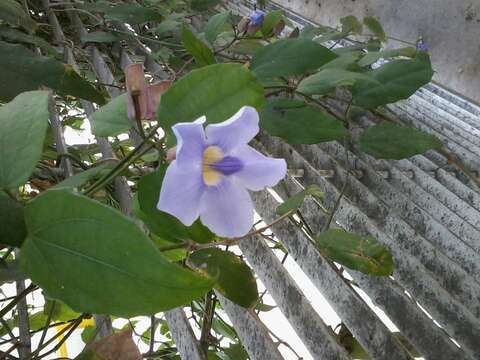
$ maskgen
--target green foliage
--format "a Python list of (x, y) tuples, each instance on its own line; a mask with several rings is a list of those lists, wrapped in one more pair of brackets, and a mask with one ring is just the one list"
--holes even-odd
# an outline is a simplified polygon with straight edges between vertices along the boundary
[(150, 21), (159, 21), (163, 18), (158, 12), (153, 9), (148, 8), (135, 4), (119, 4), (105, 10), (105, 16), (107, 20), (114, 20), (124, 22), (131, 24), (139, 24), (144, 23)]
[(2, 0), (0, 3), (0, 19), (8, 23), (13, 26), (17, 27), (21, 27), (28, 31), (32, 33), (36, 30), (37, 26), (36, 22), (31, 19), (29, 15), (25, 12), (20, 4), (14, 0)]
[(239, 110), (242, 106), (247, 105), (259, 108), (264, 104), (264, 91), (262, 86), (251, 72), (241, 65), (225, 63), (207, 66), (200, 69), (194, 70), (173, 84), (163, 96), (157, 112), (157, 117), (168, 133), (175, 123), (194, 121), (205, 114), (208, 123), (217, 123), (227, 119)]
[(313, 41), (299, 38), (295, 39), (290, 39), (280, 40), (264, 47), (258, 50), (253, 57), (251, 63), (251, 68), (259, 78), (283, 76), (303, 74), (305, 72), (317, 69), (337, 57), (333, 52)]
[(374, 51), (368, 52), (359, 62), (358, 60), (358, 65), (362, 67), (371, 65), (377, 61), (382, 58), (386, 59), (387, 58), (391, 58), (401, 56), (410, 57), (412, 58), (416, 56), (417, 52), (416, 48), (410, 47), (404, 47), (406, 48), (393, 49), (389, 49), (381, 51)]
[(373, 79), (376, 83), (369, 81), (359, 81), (355, 83), (352, 89), (352, 93), (354, 104), (367, 108), (373, 108), (398, 101), (409, 97), (413, 94), (421, 87), (431, 81), (433, 73), (428, 55), (424, 53), (424, 56), (419, 56), (414, 59), (408, 60), (397, 60), (389, 62), (380, 67), (365, 74)]
[(84, 43), (90, 42), (95, 43), (106, 43), (115, 42), (120, 40), (125, 37), (116, 33), (104, 31), (95, 31), (97, 32), (92, 32), (84, 34), (83, 33), (80, 40)]
[(394, 266), (392, 257), (387, 248), (382, 245), (373, 237), (364, 237), (338, 229), (331, 229), (322, 233), (316, 237), (315, 243), (320, 252), (325, 256), (351, 269), (372, 275), (387, 276), (391, 274)]
[(55, 189), (72, 189), (76, 188), (81, 187), (90, 181), (99, 177), (107, 172), (114, 167), (114, 163), (104, 163), (81, 172), (70, 177), (66, 179), (54, 186)]
[(216, 281), (214, 287), (230, 300), (241, 306), (248, 308), (252, 307), (258, 302), (258, 293), (256, 281), (251, 269), (237, 256), (229, 252), (214, 248), (195, 251), (188, 259), (188, 264), (200, 272), (205, 274)]
[(262, 111), (260, 116), (261, 122), (261, 128), (271, 135), (280, 137), (292, 144), (313, 144), (335, 140), (346, 136), (347, 132), (341, 121), (336, 119), (330, 115), (299, 100), (283, 98), (277, 98), (267, 102)]
[(0, 244), (5, 244), (11, 246), (19, 247), (26, 237), (26, 228), (24, 218), (24, 210), (22, 205), (18, 202), (5, 195), (0, 192)]
[(360, 138), (360, 146), (361, 150), (379, 159), (402, 159), (410, 157), (414, 155), (423, 153), (428, 150), (433, 149), (440, 149), (442, 145), (441, 141), (433, 135), (425, 133), (417, 129), (401, 126), (391, 123), (384, 122), (380, 124), (370, 127), (363, 132)]
[(363, 26), (362, 23), (354, 16), (350, 15), (340, 19), (340, 22), (342, 26), (342, 32), (345, 33), (361, 34), (363, 30)]
[(377, 37), (380, 41), (384, 42), (387, 40), (386, 35), (381, 24), (378, 20), (377, 18), (370, 16), (366, 16), (363, 21), (365, 25), (370, 31), (373, 35)]
[(350, 87), (361, 80), (366, 88), (368, 84), (379, 84), (376, 80), (363, 73), (359, 73), (341, 69), (329, 68), (320, 71), (308, 77), (301, 81), (298, 87), (298, 91), (310, 95), (319, 95), (331, 92), (338, 87)]
[(214, 7), (220, 3), (220, 0), (191, 0), (190, 5), (192, 9), (192, 10), (199, 11), (205, 11), (210, 9)]
[(138, 183), (138, 192), (139, 212), (137, 214), (144, 222), (152, 232), (163, 240), (171, 243), (180, 242), (188, 240), (192, 240), (199, 243), (205, 243), (213, 241), (215, 236), (198, 220), (189, 227), (182, 224), (178, 219), (171, 215), (157, 209), (157, 205), (161, 187), (167, 166), (161, 166), (158, 170), (153, 173), (143, 176)]
[(92, 129), (92, 134), (103, 137), (112, 136), (127, 132), (132, 126), (132, 124), (128, 117), (127, 110), (127, 94), (123, 94), (114, 98), (109, 102), (94, 112), (90, 121)]
[[(23, 270), (52, 297), (59, 299), (78, 311), (90, 313), (101, 313), (127, 317), (143, 314), (151, 314), (179, 306), (205, 293), (212, 285), (210, 280), (168, 262), (134, 222), (111, 208), (83, 196), (60, 190), (53, 190), (43, 193), (25, 207), (25, 217), (29, 236), (23, 245), (20, 259)], [(101, 286), (98, 282), (93, 279), (102, 279)]]
[(275, 27), (278, 23), (284, 19), (283, 15), (282, 10), (275, 10), (269, 12), (265, 15), (261, 30), (262, 34), (266, 37), (267, 37), (271, 36)]
[(41, 56), (37, 56), (23, 46), (0, 42), (0, 66), (2, 69), (2, 81), (0, 85), (0, 101), (9, 101), (22, 92), (30, 90), (35, 90), (42, 86), (46, 86), (63, 94), (75, 96), (101, 104), (105, 102), (103, 95), (97, 91), (94, 87), (79, 75), (71, 66), (60, 62), (52, 58)]
[(311, 195), (316, 199), (320, 201), (323, 199), (323, 193), (317, 185), (308, 185), (304, 190), (299, 192), (293, 196), (288, 199), (276, 208), (276, 213), (281, 216), (291, 211), (297, 211), (302, 205), (307, 195)]
[(215, 63), (215, 58), (213, 53), (211, 49), (204, 43), (185, 25), (182, 30), (182, 42), (185, 48), (194, 58), (197, 65), (202, 66), (210, 65)]
[(36, 46), (40, 48), (50, 56), (56, 56), (58, 53), (56, 49), (46, 41), (42, 38), (31, 34), (27, 34), (19, 30), (10, 27), (6, 25), (0, 25), (0, 37), (5, 39), (10, 42), (19, 42), (29, 44)]
[(0, 189), (13, 189), (25, 183), (32, 172), (42, 153), (43, 144), (48, 124), (49, 113), (48, 109), (49, 95), (48, 91), (32, 91), (23, 93), (19, 95), (9, 103), (0, 107), (0, 149), (2, 149), (2, 153), (0, 157)]
[(223, 12), (215, 15), (210, 18), (205, 26), (204, 33), (205, 33), (205, 37), (212, 45), (220, 33), (223, 32), (230, 17), (231, 17), (231, 14), (228, 10), (227, 12)]

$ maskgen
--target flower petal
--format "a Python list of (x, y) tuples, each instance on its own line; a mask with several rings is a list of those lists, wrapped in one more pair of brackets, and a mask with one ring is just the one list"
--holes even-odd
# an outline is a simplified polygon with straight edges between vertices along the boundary
[(231, 154), (236, 157), (243, 163), (243, 168), (239, 171), (232, 175), (237, 179), (238, 183), (250, 190), (256, 191), (276, 185), (281, 180), (285, 177), (287, 168), (286, 163), (284, 159), (277, 159), (268, 157), (262, 154), (251, 147), (247, 145), (238, 148)]
[(178, 160), (175, 160), (169, 165), (164, 178), (157, 207), (160, 210), (168, 213), (178, 218), (184, 224), (189, 226), (198, 218), (200, 211), (200, 203), (205, 187), (202, 180), (201, 170), (195, 168), (185, 169), (178, 166)]
[(259, 132), (259, 117), (255, 108), (248, 106), (244, 106), (234, 115), (229, 119), (221, 123), (215, 124), (211, 124), (206, 127), (206, 135), (209, 144), (219, 146), (227, 154), (237, 146), (246, 144)]
[(206, 120), (204, 117), (194, 122), (188, 123), (179, 123), (172, 127), (172, 129), (177, 139), (176, 158), (179, 167), (188, 167), (197, 166), (200, 170), (203, 158), (203, 153), (206, 147), (206, 142), (205, 135), (202, 123)]
[(200, 218), (203, 224), (216, 234), (222, 237), (239, 237), (247, 234), (253, 225), (254, 215), (254, 208), (249, 193), (245, 188), (238, 186), (232, 178), (225, 177), (221, 183), (215, 186), (206, 187), (201, 202)]

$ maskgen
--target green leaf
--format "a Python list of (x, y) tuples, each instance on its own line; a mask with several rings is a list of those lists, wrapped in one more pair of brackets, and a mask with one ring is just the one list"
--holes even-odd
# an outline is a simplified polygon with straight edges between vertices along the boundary
[(274, 10), (269, 12), (265, 15), (261, 30), (263, 35), (267, 38), (272, 33), (275, 26), (284, 18), (282, 10)]
[(57, 184), (52, 189), (72, 189), (83, 186), (83, 185), (92, 180), (97, 178), (107, 171), (113, 168), (116, 165), (113, 163), (104, 163), (81, 172), (68, 178)]
[(412, 58), (416, 56), (417, 50), (412, 47), (404, 47), (406, 48), (393, 49), (389, 49), (381, 51), (372, 51), (368, 53), (359, 61), (358, 60), (358, 65), (361, 67), (369, 66), (377, 61), (382, 58), (390, 58), (400, 56), (410, 57)]
[(214, 331), (218, 334), (226, 337), (232, 340), (237, 340), (238, 336), (234, 328), (219, 317), (214, 317), (213, 321), (212, 322), (212, 327)]
[(0, 28), (0, 37), (6, 38), (10, 42), (21, 42), (37, 46), (39, 47), (51, 56), (55, 56), (59, 53), (55, 48), (42, 38), (37, 36), (25, 33), (16, 29), (12, 28), (7, 25), (2, 25)]
[(0, 3), (0, 19), (8, 23), (13, 26), (22, 27), (29, 32), (33, 33), (37, 27), (36, 22), (31, 19), (29, 15), (25, 12), (20, 4), (14, 0), (2, 0)]
[(0, 189), (13, 189), (25, 183), (28, 179), (40, 158), (42, 153), (43, 144), (48, 126), (49, 112), (48, 108), (49, 100), (49, 92), (45, 91), (32, 91), (20, 94), (12, 101), (0, 107), (0, 148), (2, 151), (0, 158)]
[(374, 238), (369, 236), (364, 237), (338, 229), (331, 229), (322, 233), (316, 237), (315, 243), (320, 252), (325, 256), (351, 269), (359, 271), (366, 274), (386, 276), (390, 275), (393, 271), (394, 266), (392, 257), (388, 249), (382, 245)]
[(43, 313), (48, 317), (49, 314), (51, 314), (51, 320), (54, 321), (63, 322), (78, 318), (81, 314), (73, 310), (66, 305), (60, 302), (61, 301), (46, 300), (44, 307)]
[(0, 42), (0, 67), (2, 70), (2, 81), (0, 84), (0, 101), (9, 101), (21, 92), (38, 89), (42, 85), (57, 91), (63, 94), (75, 96), (100, 104), (105, 102), (103, 95), (77, 73), (74, 70), (71, 66), (60, 62), (52, 58), (40, 56), (37, 56), (29, 50), (22, 46), (17, 44), (9, 44), (4, 42)]
[(86, 326), (81, 333), (81, 337), (82, 341), (86, 344), (89, 343), (95, 333), (96, 326)]
[(253, 73), (241, 65), (225, 63), (208, 66), (192, 71), (175, 83), (162, 96), (162, 100), (158, 108), (157, 117), (166, 131), (171, 133), (171, 126), (179, 122), (192, 122), (205, 114), (208, 123), (217, 123), (226, 120), (234, 114), (243, 106), (248, 105), (259, 108), (264, 104), (264, 93), (263, 86), (258, 82)]
[(308, 185), (304, 190), (299, 192), (293, 196), (288, 199), (276, 208), (276, 213), (281, 216), (291, 211), (295, 211), (299, 209), (302, 205), (304, 201), (306, 196), (309, 195), (313, 196), (316, 200), (323, 200), (323, 193), (317, 185)]
[(313, 144), (335, 140), (341, 138), (347, 134), (347, 132), (341, 121), (338, 120), (317, 108), (308, 105), (302, 101), (293, 99), (281, 98), (278, 98), (268, 101), (261, 112), (260, 119), (260, 127), (271, 135), (281, 137), (291, 144)]
[(204, 43), (199, 39), (196, 36), (187, 26), (184, 26), (182, 30), (182, 42), (185, 48), (194, 58), (196, 63), (200, 66), (204, 66), (209, 65), (215, 63), (215, 58), (213, 53), (211, 49)]
[(0, 244), (5, 244), (11, 246), (20, 247), (26, 236), (26, 228), (24, 218), (24, 210), (21, 204), (7, 196), (0, 193)]
[(342, 26), (342, 32), (344, 33), (348, 33), (361, 34), (363, 30), (363, 26), (361, 22), (354, 16), (352, 15), (348, 15), (350, 16), (343, 17), (339, 20)]
[(114, 98), (109, 102), (94, 112), (91, 117), (92, 133), (100, 137), (115, 136), (119, 134), (127, 132), (131, 128), (132, 124), (128, 117), (127, 108), (127, 94), (125, 93)]
[(362, 51), (357, 51), (353, 50), (355, 51), (351, 51), (341, 54), (340, 56), (324, 65), (319, 70), (330, 69), (336, 69), (341, 70), (339, 69), (349, 70), (353, 71), (358, 69), (357, 61), (363, 53)]
[(237, 304), (246, 308), (250, 308), (256, 304), (258, 300), (258, 293), (256, 281), (253, 273), (249, 267), (237, 256), (230, 252), (214, 248), (195, 251), (190, 256), (187, 261), (190, 266), (216, 280), (214, 287), (226, 297)]
[(368, 16), (363, 19), (363, 21), (365, 25), (380, 41), (385, 42), (386, 40), (386, 35), (381, 24), (380, 23), (377, 18), (370, 16)]
[(248, 359), (248, 355), (246, 351), (242, 345), (233, 343), (229, 345), (229, 348), (224, 348), (224, 353), (228, 355), (229, 360), (246, 360)]
[(203, 294), (211, 288), (212, 282), (206, 278), (178, 266), (167, 261), (135, 223), (114, 209), (83, 196), (62, 190), (49, 190), (38, 196), (25, 207), (25, 216), (28, 232), (28, 236), (22, 247), (20, 261), (23, 269), (35, 283), (42, 287), (48, 296), (62, 301), (73, 309), (80, 312), (109, 314), (124, 317), (151, 314), (180, 306)]
[(191, 0), (191, 8), (195, 11), (205, 11), (209, 9), (214, 7), (220, 3), (220, 0)]
[(179, 27), (181, 24), (180, 22), (173, 20), (164, 20), (156, 27), (151, 30), (151, 32), (152, 32), (159, 35), (169, 31), (171, 31)]
[(187, 240), (192, 240), (199, 243), (206, 243), (215, 240), (215, 235), (211, 232), (197, 220), (192, 226), (188, 227), (182, 224), (178, 219), (171, 215), (157, 209), (157, 205), (163, 180), (167, 168), (164, 164), (160, 169), (153, 173), (143, 176), (138, 183), (138, 200), (141, 213), (139, 216), (145, 223), (150, 230), (165, 241), (172, 242), (179, 242)]
[(247, 55), (252, 55), (257, 51), (265, 46), (265, 41), (258, 39), (241, 39), (233, 44), (230, 48), (231, 51), (238, 54)]
[(159, 21), (163, 18), (159, 13), (152, 9), (143, 7), (135, 4), (120, 4), (105, 10), (105, 15), (107, 20), (115, 20), (132, 24), (139, 24), (144, 23), (150, 21)]
[[(174, 249), (172, 250), (162, 251), (162, 255), (170, 261), (172, 262), (176, 262), (181, 261), (187, 257), (187, 250), (183, 249)], [(159, 248), (176, 244), (173, 242), (167, 241), (162, 238), (159, 237), (154, 234), (151, 234), (152, 239), (156, 246)]]
[(379, 83), (376, 79), (370, 76), (360, 73), (339, 69), (330, 68), (319, 71), (319, 72), (308, 77), (301, 81), (297, 89), (299, 92), (310, 95), (319, 95), (328, 93), (332, 91), (337, 87), (342, 86), (352, 86), (360, 81), (366, 86), (367, 84), (371, 86)]
[(230, 11), (226, 11), (228, 12), (223, 12), (215, 15), (211, 17), (205, 26), (204, 33), (205, 33), (205, 37), (212, 45), (219, 34), (223, 32), (228, 21), (231, 15)]
[(416, 129), (385, 122), (368, 128), (361, 135), (359, 141), (361, 150), (377, 158), (384, 159), (402, 159), (410, 157), (414, 155), (423, 153), (428, 150), (433, 149), (439, 149), (443, 146), (441, 141), (433, 135), (428, 134)]
[(81, 41), (84, 43), (90, 42), (97, 43), (106, 43), (115, 42), (121, 40), (122, 37), (115, 33), (102, 31), (95, 31), (97, 32), (92, 32), (84, 34), (81, 37)]
[(413, 94), (421, 87), (429, 83), (433, 75), (433, 71), (427, 54), (425, 59), (421, 58), (417, 58), (409, 60), (398, 60), (389, 62), (380, 67), (364, 74), (375, 81), (376, 83), (369, 81), (357, 81), (352, 88), (353, 104), (367, 108), (373, 108), (398, 101), (409, 97)]
[(276, 306), (270, 305), (263, 303), (258, 303), (255, 307), (255, 309), (261, 312), (268, 312), (278, 307)]
[(251, 69), (255, 72), (257, 76), (262, 78), (269, 77), (296, 75), (302, 74), (308, 71), (314, 70), (329, 62), (337, 57), (333, 52), (313, 41), (299, 38), (280, 40), (264, 47), (258, 50), (253, 57), (251, 63)]

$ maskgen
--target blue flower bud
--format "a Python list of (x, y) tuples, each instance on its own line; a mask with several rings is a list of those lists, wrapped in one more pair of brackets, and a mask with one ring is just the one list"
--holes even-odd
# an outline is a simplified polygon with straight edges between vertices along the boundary
[(251, 12), (249, 16), (250, 21), (250, 25), (255, 26), (261, 27), (263, 23), (265, 15), (266, 14), (262, 11), (260, 10), (256, 10), (252, 12)]
[(419, 38), (419, 39), (416, 44), (416, 49), (420, 51), (428, 51), (428, 47), (426, 43), (424, 42), (422, 38)]

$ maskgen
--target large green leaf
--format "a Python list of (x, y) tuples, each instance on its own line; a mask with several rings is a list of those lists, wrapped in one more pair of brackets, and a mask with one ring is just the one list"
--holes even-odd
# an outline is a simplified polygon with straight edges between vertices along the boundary
[(13, 101), (0, 107), (0, 147), (1, 151), (0, 162), (0, 189), (13, 189), (25, 183), (35, 167), (41, 156), (44, 141), (48, 125), (49, 113), (48, 109), (49, 97), (49, 92), (45, 91), (33, 91), (20, 94)]
[(92, 134), (102, 137), (113, 136), (126, 132), (131, 128), (132, 124), (128, 117), (127, 108), (127, 94), (122, 94), (112, 99), (111, 101), (94, 112), (91, 118)]
[(158, 119), (163, 125), (165, 130), (169, 132), (171, 126), (179, 122), (192, 122), (205, 114), (208, 123), (216, 123), (226, 120), (239, 110), (244, 104), (259, 108), (264, 104), (264, 92), (263, 87), (249, 70), (241, 65), (225, 63), (211, 65), (192, 71), (171, 86), (163, 96), (157, 114)]
[(204, 33), (205, 33), (205, 37), (212, 45), (219, 34), (224, 31), (227, 22), (231, 15), (230, 11), (226, 11), (228, 12), (223, 12), (215, 15), (211, 17), (205, 26)]
[(24, 218), (24, 211), (23, 207), (19, 202), (15, 201), (9, 197), (0, 193), (0, 244), (4, 244), (19, 247), (26, 237), (26, 228)]
[(421, 131), (413, 128), (401, 126), (391, 123), (385, 122), (368, 128), (363, 132), (359, 140), (361, 150), (377, 158), (384, 159), (402, 159), (410, 157), (414, 155), (423, 153), (428, 150), (433, 149), (440, 149), (443, 143), (433, 135)]
[(23, 269), (33, 281), (43, 288), (49, 297), (59, 299), (75, 310), (81, 312), (110, 314), (123, 317), (150, 314), (180, 306), (203, 294), (211, 288), (212, 281), (167, 261), (135, 223), (114, 209), (83, 196), (62, 190), (51, 190), (43, 193), (37, 197), (25, 207), (25, 216), (28, 232), (28, 236), (22, 247), (20, 261)]
[(144, 23), (150, 21), (159, 21), (163, 18), (158, 12), (152, 9), (144, 7), (139, 5), (133, 4), (120, 4), (105, 10), (105, 15), (108, 20), (115, 20), (132, 24), (137, 24)]
[(258, 293), (256, 281), (252, 270), (237, 256), (232, 253), (214, 248), (197, 251), (191, 254), (188, 260), (188, 264), (194, 268), (216, 280), (215, 288), (219, 291), (226, 297), (237, 304), (247, 308), (252, 307), (258, 302)]
[(335, 140), (341, 138), (347, 134), (347, 132), (341, 121), (338, 120), (317, 108), (308, 105), (302, 101), (293, 99), (281, 98), (269, 100), (262, 110), (260, 118), (260, 127), (271, 135), (280, 137), (292, 144), (313, 144)]
[(91, 84), (84, 79), (69, 65), (60, 62), (52, 58), (40, 56), (37, 56), (29, 50), (20, 45), (0, 42), (0, 67), (2, 70), (2, 80), (0, 83), (0, 101), (9, 101), (22, 92), (30, 90), (36, 90), (41, 86), (45, 86), (66, 95), (76, 96), (100, 104), (104, 104), (105, 100), (102, 94), (95, 89)]
[(204, 43), (185, 25), (182, 30), (182, 42), (185, 48), (194, 58), (197, 65), (202, 66), (210, 65), (215, 63), (215, 58), (213, 53), (211, 49)]
[(353, 86), (356, 82), (361, 81), (365, 84), (378, 84), (378, 82), (373, 78), (364, 74), (341, 69), (329, 68), (322, 70), (317, 73), (310, 76), (301, 81), (298, 87), (298, 91), (310, 95), (319, 95), (328, 93), (332, 91), (337, 87), (342, 86)]
[(315, 243), (320, 252), (327, 257), (351, 269), (360, 271), (366, 274), (387, 276), (391, 274), (394, 266), (392, 257), (388, 249), (382, 245), (373, 237), (364, 237), (338, 229), (331, 229), (322, 233), (316, 237)]
[(138, 199), (140, 211), (138, 215), (152, 232), (166, 241), (172, 242), (176, 242), (188, 240), (192, 240), (199, 243), (206, 243), (214, 240), (215, 235), (211, 232), (198, 220), (189, 227), (182, 224), (178, 219), (171, 215), (157, 209), (157, 204), (159, 199), (160, 191), (167, 166), (162, 166), (160, 169), (153, 173), (143, 176), (138, 183)]
[(37, 25), (24, 10), (20, 4), (14, 0), (2, 0), (0, 3), (0, 19), (8, 23), (13, 26), (23, 27), (25, 29), (30, 32), (34, 32), (37, 27)]
[(288, 199), (276, 208), (276, 213), (279, 215), (283, 215), (291, 211), (295, 211), (299, 209), (302, 205), (307, 195), (311, 195), (316, 199), (320, 201), (323, 199), (323, 193), (320, 188), (316, 185), (309, 185), (303, 190), (294, 195)]
[(427, 54), (423, 54), (412, 60), (398, 60), (389, 62), (380, 67), (365, 74), (369, 76), (377, 82), (376, 85), (369, 81), (357, 81), (352, 88), (352, 92), (354, 104), (367, 108), (373, 108), (398, 101), (409, 97), (413, 94), (421, 87), (429, 83), (433, 75), (431, 64)]
[(313, 70), (317, 69), (337, 57), (333, 52), (317, 43), (307, 39), (298, 38), (281, 40), (264, 47), (258, 50), (252, 58), (251, 69), (260, 77), (270, 77), (294, 75), (298, 75)]

